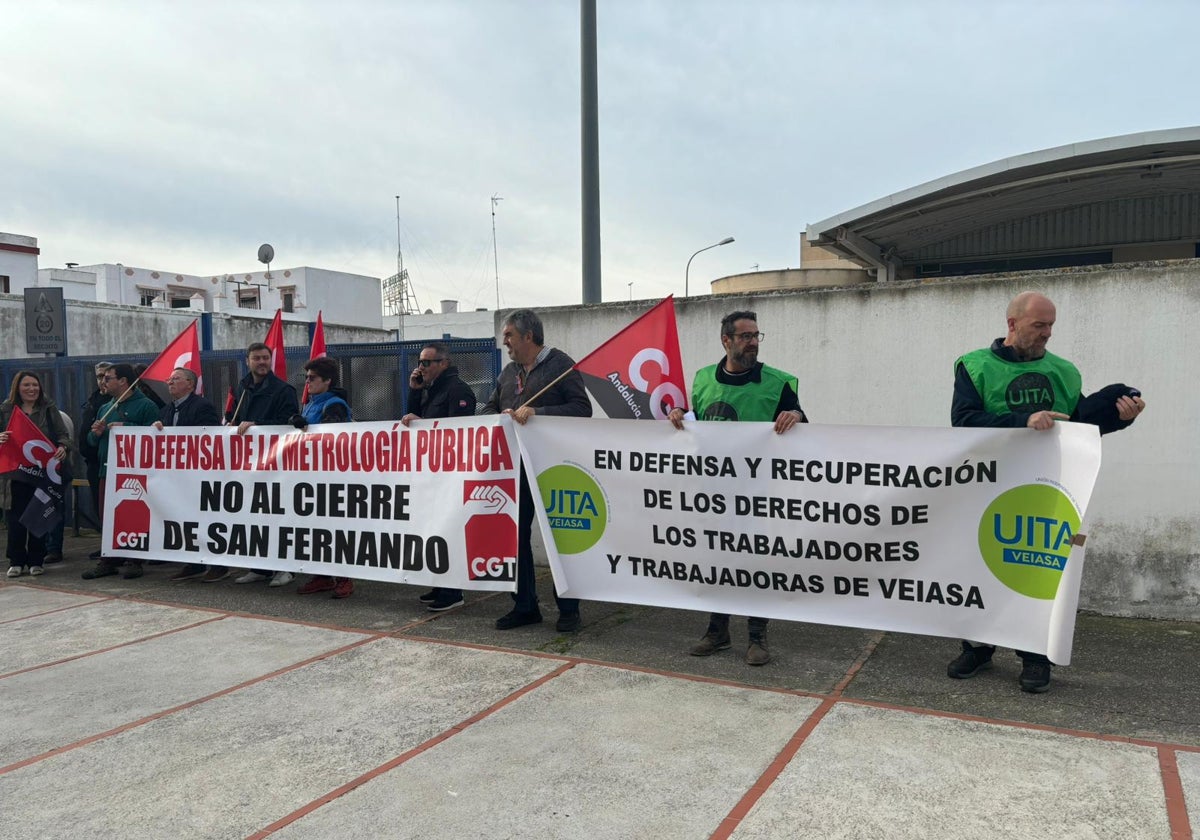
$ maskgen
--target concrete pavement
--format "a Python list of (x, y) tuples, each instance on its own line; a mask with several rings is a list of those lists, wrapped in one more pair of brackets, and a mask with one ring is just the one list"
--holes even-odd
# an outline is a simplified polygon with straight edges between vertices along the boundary
[(43, 576), (0, 583), (0, 698), (0, 838), (106, 837), (735, 838), (1188, 838), (1200, 820), (1200, 625), (1080, 616), (1073, 667), (1057, 670), (1050, 693), (1030, 696), (1016, 688), (1019, 660), (1002, 650), (993, 669), (965, 682), (944, 677), (954, 641), (784, 622), (771, 623), (772, 662), (761, 669), (744, 665), (745, 620), (734, 619), (734, 649), (703, 660), (683, 653), (704, 630), (705, 616), (690, 612), (585, 602), (581, 632), (557, 635), (549, 577), (540, 579), (545, 623), (501, 633), (492, 624), (511, 605), (507, 595), (467, 594), (467, 606), (439, 615), (424, 611), (415, 588), (358, 581), (350, 599), (296, 595), (296, 587), (168, 582), (176, 566), (150, 566), (142, 579), (80, 580), (95, 539), (68, 538), (67, 560)]

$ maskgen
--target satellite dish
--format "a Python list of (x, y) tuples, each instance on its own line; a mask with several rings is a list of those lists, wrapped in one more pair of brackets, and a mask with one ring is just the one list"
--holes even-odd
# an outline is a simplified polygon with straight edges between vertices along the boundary
[(273, 260), (275, 255), (273, 247), (269, 244), (262, 244), (258, 250), (257, 258), (261, 263), (269, 265)]

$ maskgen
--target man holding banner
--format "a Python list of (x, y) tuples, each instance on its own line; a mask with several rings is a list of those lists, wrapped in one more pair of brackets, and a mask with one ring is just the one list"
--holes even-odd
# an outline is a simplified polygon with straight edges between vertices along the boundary
[[(590, 417), (593, 411), (581, 376), (574, 368), (574, 362), (567, 354), (557, 349), (544, 346), (544, 331), (539, 317), (531, 309), (521, 309), (510, 313), (503, 327), (503, 343), (513, 361), (502, 370), (492, 394), (481, 414), (509, 414), (518, 424), (525, 425), (535, 413), (548, 416)], [(514, 609), (495, 621), (499, 631), (542, 622), (542, 617), (538, 606), (531, 540), (532, 525), (535, 513), (529, 478), (522, 463), (520, 478), (517, 573), (517, 588)], [(560, 613), (556, 626), (557, 632), (575, 632), (581, 625), (579, 599), (559, 597), (555, 594)]]
[[(721, 341), (727, 355), (717, 363), (697, 371), (693, 384), (692, 401), (697, 419), (709, 421), (774, 421), (776, 433), (781, 434), (807, 419), (798, 402), (796, 377), (757, 362), (758, 347), (764, 336), (758, 329), (756, 312), (736, 311), (725, 316), (721, 323)], [(728, 614), (712, 613), (705, 636), (689, 651), (694, 656), (708, 656), (731, 647)], [(747, 664), (760, 667), (771, 660), (766, 638), (767, 618), (749, 617), (749, 647), (745, 656)], [(684, 411), (676, 407), (667, 415), (676, 429), (683, 429)]]
[[(1045, 351), (1057, 316), (1054, 304), (1042, 294), (1026, 291), (1013, 298), (1006, 311), (1007, 337), (995, 339), (991, 346), (964, 355), (955, 362), (955, 381), (951, 414), (953, 426), (971, 427), (1028, 428), (1043, 432), (1054, 428), (1056, 421), (1074, 420), (1099, 426), (1101, 434), (1127, 428), (1146, 407), (1138, 390), (1115, 384), (1081, 400), (1081, 375), (1073, 363)], [(962, 640), (962, 653), (946, 667), (949, 678), (966, 679), (989, 667), (996, 647)], [(1043, 654), (1017, 650), (1023, 664), (1019, 682), (1022, 691), (1039, 694), (1049, 689), (1052, 662)]]

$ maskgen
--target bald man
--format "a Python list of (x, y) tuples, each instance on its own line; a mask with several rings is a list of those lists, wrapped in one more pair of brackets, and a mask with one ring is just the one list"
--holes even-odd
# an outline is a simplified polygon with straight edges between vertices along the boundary
[[(1112, 385), (1088, 397), (1082, 397), (1081, 375), (1073, 363), (1045, 351), (1056, 320), (1056, 309), (1049, 297), (1029, 290), (1013, 298), (1006, 313), (1007, 337), (996, 339), (990, 347), (968, 353), (956, 360), (954, 392), (951, 412), (952, 426), (972, 427), (1027, 428), (1041, 432), (1052, 429), (1056, 421), (1068, 420), (1097, 424), (1102, 434), (1127, 428), (1146, 407), (1138, 391), (1123, 385)], [(963, 640), (961, 654), (947, 666), (947, 675), (958, 680), (968, 678), (989, 667), (996, 647)], [(1016, 652), (1023, 662), (1019, 683), (1023, 691), (1037, 693), (1048, 691), (1052, 664), (1045, 655), (1020, 651)]]

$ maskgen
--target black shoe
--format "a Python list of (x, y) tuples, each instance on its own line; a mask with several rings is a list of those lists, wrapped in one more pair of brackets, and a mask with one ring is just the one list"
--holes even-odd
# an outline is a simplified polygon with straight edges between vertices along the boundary
[(543, 619), (540, 611), (521, 612), (514, 610), (496, 620), (495, 625), (496, 629), (501, 630), (508, 630), (527, 625), (541, 623)]
[(428, 605), (427, 610), (431, 612), (439, 612), (449, 610), (464, 604), (464, 600), (461, 595), (457, 597), (439, 598)]
[(581, 618), (579, 610), (569, 612), (565, 612), (561, 613), (556, 623), (556, 631), (565, 633), (578, 631), (581, 627)]
[(57, 563), (61, 563), (63, 560), (61, 553), (51, 552), (46, 554), (42, 562), (47, 565)]
[(418, 600), (422, 603), (430, 604), (437, 600), (437, 590), (435, 589), (424, 593), (419, 596)]
[(962, 653), (946, 667), (948, 677), (956, 679), (965, 679), (973, 677), (980, 671), (991, 667), (993, 654), (995, 649), (991, 647), (975, 647), (964, 644)]
[(123, 579), (134, 579), (142, 577), (144, 573), (142, 566), (139, 562), (139, 564), (127, 565), (122, 575)]
[(99, 561), (102, 555), (100, 550), (97, 550), (89, 553), (88, 557), (90, 560)]
[(101, 561), (94, 567), (82, 573), (81, 578), (90, 580), (118, 574), (118, 570), (116, 566), (107, 562)]
[(1051, 678), (1051, 664), (1047, 662), (1028, 660), (1024, 660), (1019, 682), (1022, 691), (1033, 693), (1042, 693), (1048, 691)]

